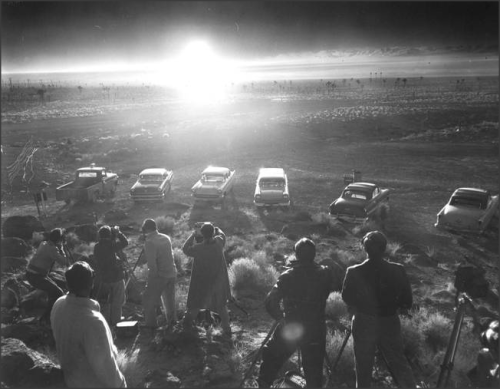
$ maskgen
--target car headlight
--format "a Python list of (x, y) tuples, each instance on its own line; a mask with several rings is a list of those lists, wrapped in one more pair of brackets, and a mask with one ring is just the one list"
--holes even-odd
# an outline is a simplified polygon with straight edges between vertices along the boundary
[(285, 193), (284, 192), (283, 197), (284, 199), (288, 199), (289, 197), (289, 195)]
[(255, 199), (260, 200), (261, 196), (260, 194), (256, 194), (255, 197)]
[(161, 192), (162, 190), (162, 188), (161, 187), (157, 187), (157, 191)]
[(222, 193), (222, 189), (218, 189), (218, 193), (221, 194)]

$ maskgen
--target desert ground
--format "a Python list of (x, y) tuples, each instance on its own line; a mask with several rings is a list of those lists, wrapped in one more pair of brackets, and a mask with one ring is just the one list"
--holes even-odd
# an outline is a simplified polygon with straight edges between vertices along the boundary
[[(138, 240), (141, 222), (147, 217), (169, 216), (175, 220), (173, 231), (174, 248), (179, 248), (193, 222), (211, 220), (228, 235), (251, 243), (258, 236), (273, 233), (287, 238), (281, 252), (285, 257), (291, 253), (294, 240), (302, 236), (311, 236), (318, 244), (318, 258), (333, 249), (360, 254), (359, 238), (370, 228), (381, 228), (398, 252), (398, 261), (404, 263), (410, 278), (416, 303), (437, 309), (453, 321), (454, 316), (453, 279), (458, 264), (469, 263), (486, 269), (492, 297), (476, 302), (498, 316), (498, 218), (484, 234), (478, 235), (438, 231), (434, 226), (436, 215), (457, 187), (479, 187), (498, 194), (498, 77), (435, 78), (415, 77), (404, 81), (372, 79), (336, 81), (336, 87), (328, 89), (325, 80), (266, 82), (227, 86), (227, 99), (200, 104), (177, 100), (172, 92), (152, 85), (99, 87), (55, 86), (48, 88), (43, 100), (36, 90), (23, 85), (9, 89), (2, 83), (2, 221), (13, 215), (38, 215), (32, 196), (42, 182), (48, 183), (46, 215), (40, 217), (46, 229), (94, 222), (94, 213), (100, 222), (119, 224), (132, 241), (126, 251), (133, 266), (142, 246)], [(359, 225), (328, 220), (328, 206), (344, 189), (343, 175), (353, 169), (361, 171), (363, 180), (391, 190), (389, 216), (383, 224)], [(119, 175), (119, 186), (115, 198), (99, 200), (96, 204), (66, 204), (55, 200), (55, 188), (73, 179), (75, 169), (91, 164), (105, 167)], [(194, 203), (190, 190), (204, 168), (211, 164), (236, 169), (234, 193), (223, 208)], [(292, 203), (291, 209), (258, 211), (252, 203), (255, 183), (259, 167), (282, 167), (287, 172)], [(133, 204), (128, 191), (145, 167), (164, 167), (174, 171), (172, 190), (163, 204)], [(245, 305), (251, 315), (246, 317), (234, 309), (235, 347), (246, 351), (258, 348), (272, 323), (259, 302)], [(37, 148), (29, 185), (18, 177), (9, 185), (6, 167), (12, 163), (31, 136)], [(166, 358), (170, 367), (186, 384), (201, 385), (193, 366), (181, 358)], [(218, 385), (234, 386), (239, 380), (233, 379)], [(152, 359), (150, 363), (160, 366), (162, 362)], [(187, 284), (187, 276), (179, 282)], [(436, 377), (420, 377), (432, 381)]]

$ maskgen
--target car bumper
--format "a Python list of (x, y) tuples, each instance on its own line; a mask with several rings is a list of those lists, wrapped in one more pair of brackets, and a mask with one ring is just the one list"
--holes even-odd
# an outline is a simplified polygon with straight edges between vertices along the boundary
[(487, 225), (475, 227), (473, 228), (469, 226), (459, 226), (451, 224), (437, 223), (435, 223), (434, 226), (437, 229), (443, 231), (453, 231), (471, 233), (481, 233), (486, 229)]
[(138, 194), (130, 195), (130, 196), (132, 200), (137, 202), (142, 201), (146, 202), (147, 201), (163, 201), (165, 196), (164, 193), (155, 193), (153, 194)]
[(219, 194), (197, 194), (193, 193), (192, 196), (197, 200), (217, 201), (223, 199), (223, 196)]
[(265, 200), (254, 200), (254, 202), (255, 206), (259, 207), (274, 206), (283, 206), (287, 207), (290, 206), (290, 200), (284, 201), (286, 200), (271, 200), (273, 201)]
[(366, 221), (368, 218), (368, 216), (358, 216), (350, 214), (342, 213), (331, 213), (330, 211), (330, 215), (335, 218), (346, 221), (354, 223), (360, 223)]

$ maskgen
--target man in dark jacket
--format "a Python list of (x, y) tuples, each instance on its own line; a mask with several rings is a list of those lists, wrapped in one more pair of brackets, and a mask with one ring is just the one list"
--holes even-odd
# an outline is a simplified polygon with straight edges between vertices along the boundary
[(349, 307), (350, 312), (353, 313), (352, 326), (356, 376), (356, 387), (370, 387), (375, 353), (377, 346), (383, 355), (392, 373), (400, 387), (414, 388), (416, 385), (413, 373), (404, 354), (398, 310), (406, 310), (412, 307), (412, 290), (403, 265), (389, 262), (383, 259), (386, 248), (387, 240), (383, 233), (375, 230), (366, 234), (361, 241), (368, 257), (363, 263), (349, 267), (343, 283), (342, 298)]
[[(117, 323), (121, 321), (122, 313), (122, 307), (125, 302), (125, 276), (124, 265), (118, 255), (119, 252), (128, 245), (128, 240), (125, 235), (121, 232), (117, 226), (112, 228), (106, 224), (100, 228), (98, 232), (99, 241), (94, 247), (94, 258), (96, 262), (101, 283), (97, 288), (97, 292), (100, 295), (107, 295), (106, 303), (103, 304), (102, 311), (111, 328), (115, 327)], [(101, 296), (95, 296), (98, 300)]]
[[(296, 259), (290, 263), (291, 268), (282, 273), (265, 300), (266, 311), (276, 320), (280, 321), (270, 341), (263, 347), (262, 361), (258, 381), (260, 387), (269, 387), (273, 382), (278, 372), (286, 360), (300, 347), (302, 354), (302, 362), (306, 380), (308, 387), (322, 387), (323, 362), (325, 354), (326, 335), (325, 312), (326, 301), (330, 293), (335, 290), (340, 291), (342, 285), (335, 285), (333, 274), (331, 270), (314, 262), (316, 251), (314, 242), (307, 238), (302, 238), (294, 245)], [(280, 309), (282, 301), (284, 310)]]

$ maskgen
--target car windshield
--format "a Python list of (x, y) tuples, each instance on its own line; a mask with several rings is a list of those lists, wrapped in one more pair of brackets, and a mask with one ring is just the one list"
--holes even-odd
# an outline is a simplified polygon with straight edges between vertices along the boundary
[(260, 182), (260, 187), (264, 189), (283, 189), (285, 185), (285, 181), (281, 179), (261, 179)]
[(156, 183), (161, 182), (163, 181), (163, 177), (160, 175), (141, 175), (140, 178), (140, 182), (143, 183)]
[(96, 178), (97, 176), (97, 172), (95, 171), (82, 171), (78, 173), (78, 177), (81, 178)]
[(203, 181), (208, 182), (216, 183), (218, 182), (222, 182), (224, 181), (224, 177), (219, 175), (203, 175), (202, 178)]
[(450, 202), (450, 205), (461, 207), (474, 208), (483, 209), (485, 208), (485, 204), (479, 199), (464, 197), (453, 197)]
[(345, 190), (342, 197), (344, 198), (351, 199), (356, 199), (365, 200), (369, 199), (369, 197), (367, 193), (359, 191), (351, 190)]

